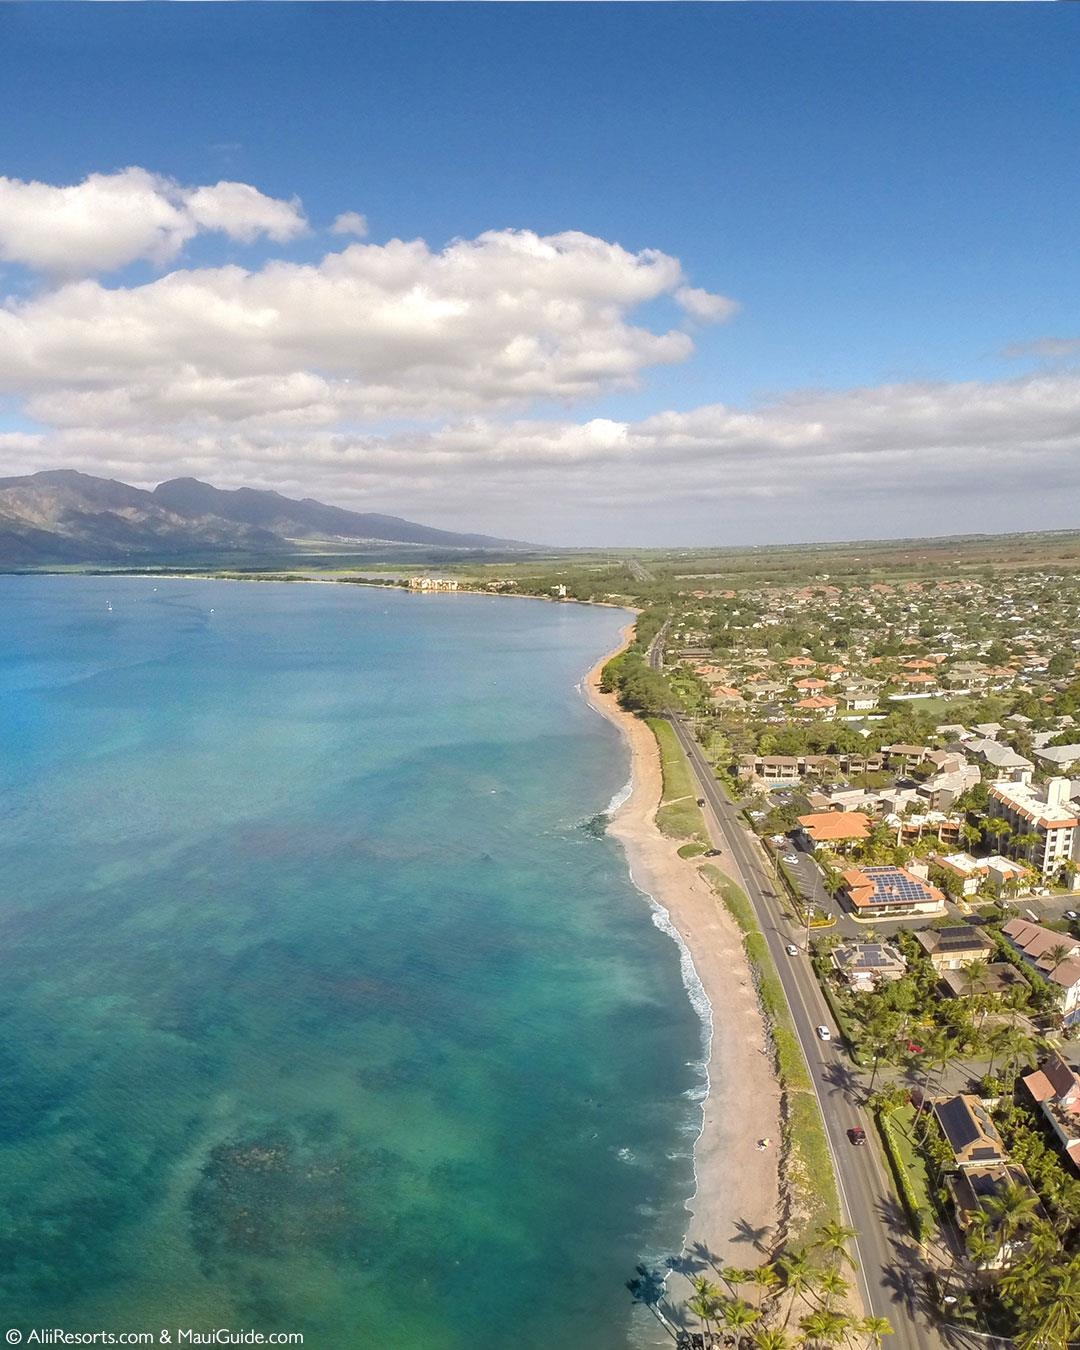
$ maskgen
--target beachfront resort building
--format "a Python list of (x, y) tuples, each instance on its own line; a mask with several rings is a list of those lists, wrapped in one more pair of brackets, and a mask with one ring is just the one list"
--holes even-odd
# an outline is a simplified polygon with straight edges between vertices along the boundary
[(410, 590), (425, 592), (452, 592), (459, 590), (459, 583), (457, 579), (426, 576), (414, 576), (409, 578), (408, 586)]

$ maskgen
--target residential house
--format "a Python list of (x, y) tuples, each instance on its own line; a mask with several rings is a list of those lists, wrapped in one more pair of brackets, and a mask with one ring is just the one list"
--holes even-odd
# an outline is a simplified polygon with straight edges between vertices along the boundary
[(907, 963), (902, 954), (889, 944), (853, 942), (835, 948), (831, 954), (831, 962), (855, 992), (871, 992), (881, 984), (894, 982), (906, 975)]
[(973, 977), (974, 964), (959, 970), (947, 970), (942, 973), (938, 988), (945, 997), (969, 997), (975, 994), (995, 999), (1001, 999), (1019, 990), (1029, 990), (1029, 983), (1018, 969), (1008, 962), (993, 962), (986, 965)]
[(934, 858), (934, 863), (952, 878), (955, 888), (951, 893), (969, 897), (975, 895), (984, 881), (988, 878), (988, 870), (984, 863), (964, 851)]
[(886, 765), (891, 769), (909, 770), (922, 764), (931, 752), (929, 747), (919, 745), (898, 743), (893, 745), (882, 747)]
[(971, 1094), (958, 1094), (952, 1097), (935, 1100), (932, 1105), (933, 1115), (953, 1153), (955, 1167), (960, 1169), (979, 1168), (1003, 1164), (1008, 1161), (1006, 1149), (986, 1106), (980, 1098)]
[[(1008, 1188), (1019, 1188), (1038, 1200), (1038, 1195), (1024, 1167), (1014, 1162), (1001, 1162), (983, 1166), (962, 1168), (945, 1179), (952, 1200), (958, 1226), (965, 1233), (975, 1227), (987, 1226), (992, 1233), (1000, 1222), (996, 1202)], [(1004, 1237), (998, 1250), (993, 1257), (980, 1263), (985, 1269), (997, 1269), (1011, 1264), (1028, 1244), (1023, 1233)]]
[(948, 927), (921, 930), (914, 935), (923, 948), (935, 970), (940, 973), (959, 970), (975, 962), (986, 962), (997, 952), (996, 944), (977, 928), (971, 925), (956, 925)]
[(975, 759), (984, 768), (984, 776), (989, 782), (1030, 784), (1034, 769), (1032, 761), (1020, 755), (1009, 746), (985, 737), (979, 737), (948, 747)]
[(1015, 918), (1007, 921), (1002, 928), (1002, 933), (1018, 956), (1034, 969), (1057, 990), (1057, 1005), (1066, 1025), (1072, 1025), (1080, 1020), (1080, 943), (1066, 934), (1059, 933), (1023, 919)]
[(898, 844), (910, 845), (931, 834), (944, 845), (957, 845), (961, 840), (964, 823), (963, 817), (932, 810), (907, 816), (894, 812), (885, 817), (885, 823), (895, 830)]
[(981, 771), (977, 766), (965, 764), (952, 768), (942, 770), (934, 774), (917, 788), (918, 794), (926, 800), (931, 810), (947, 812), (962, 795), (978, 785), (981, 779)]
[(1019, 862), (1000, 855), (992, 855), (982, 860), (987, 868), (987, 880), (998, 898), (1009, 892), (1017, 895), (1027, 893), (1036, 875), (1030, 868)]
[(1037, 1070), (1023, 1077), (1022, 1081), (1033, 1099), (1037, 1103), (1075, 1170), (1080, 1171), (1080, 1073), (1063, 1058), (1060, 1053), (1054, 1052)]
[(1033, 751), (1034, 758), (1043, 766), (1058, 774), (1070, 774), (1080, 763), (1080, 744), (1070, 744), (1063, 746), (1047, 746)]
[(818, 695), (813, 695), (796, 701), (795, 707), (802, 712), (811, 715), (820, 715), (829, 721), (836, 716), (838, 705), (838, 700), (830, 696)]

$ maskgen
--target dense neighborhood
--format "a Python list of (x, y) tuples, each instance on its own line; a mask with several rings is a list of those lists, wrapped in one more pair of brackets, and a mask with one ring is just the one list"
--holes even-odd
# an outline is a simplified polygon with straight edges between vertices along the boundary
[[(710, 589), (703, 578), (664, 609), (661, 664), (667, 691), (768, 854), (793, 916), (805, 928), (807, 949), (842, 1043), (862, 1076), (862, 1101), (891, 1171), (907, 1222), (921, 1245), (942, 1320), (1033, 1345), (1063, 1345), (1080, 1317), (1075, 1253), (1080, 1234), (1080, 1032), (1080, 788), (1080, 586), (1068, 575), (1031, 571), (951, 578)], [(849, 1132), (853, 1144), (867, 1139), (860, 1127)]]

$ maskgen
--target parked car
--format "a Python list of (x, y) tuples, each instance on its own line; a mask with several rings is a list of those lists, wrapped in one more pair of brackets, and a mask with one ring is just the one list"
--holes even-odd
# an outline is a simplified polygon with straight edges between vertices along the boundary
[(821, 1041), (826, 1042), (831, 1041), (831, 1031), (826, 1025), (819, 1025), (816, 1029), (817, 1036)]
[(867, 1138), (864, 1128), (860, 1126), (854, 1126), (848, 1129), (847, 1134), (850, 1141), (853, 1145), (862, 1146), (866, 1144)]
[(798, 953), (798, 948), (792, 942), (785, 945), (785, 950), (788, 956), (796, 956)]
[(798, 854), (790, 853), (783, 856), (783, 860), (786, 864), (795, 865), (799, 862)]
[(1071, 921), (1075, 921), (1080, 918), (1080, 914), (1071, 909), (1064, 911), (1064, 917)]
[(703, 856), (706, 857), (717, 857), (722, 855), (722, 850), (717, 848), (711, 848), (706, 850)]

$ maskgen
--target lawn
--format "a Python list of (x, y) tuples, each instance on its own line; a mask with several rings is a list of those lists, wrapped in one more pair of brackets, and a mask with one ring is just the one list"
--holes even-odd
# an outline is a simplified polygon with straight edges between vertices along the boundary
[[(882, 1115), (883, 1129), (887, 1153), (901, 1199), (908, 1211), (920, 1239), (934, 1222), (936, 1213), (926, 1159), (914, 1140), (915, 1108), (909, 1104)], [(896, 1175), (898, 1169), (902, 1175)]]
[(703, 814), (697, 803), (697, 784), (673, 728), (666, 720), (651, 717), (647, 722), (657, 740), (660, 753), (663, 783), (661, 804), (656, 814), (657, 826), (667, 837), (696, 840), (707, 848), (710, 842)]
[(714, 887), (744, 935), (744, 946), (755, 977), (762, 1009), (767, 1018), (784, 1105), (785, 1181), (795, 1199), (790, 1241), (795, 1245), (823, 1223), (839, 1219), (839, 1205), (832, 1160), (821, 1114), (781, 981), (750, 902), (741, 888), (716, 868), (706, 865), (700, 869)]

